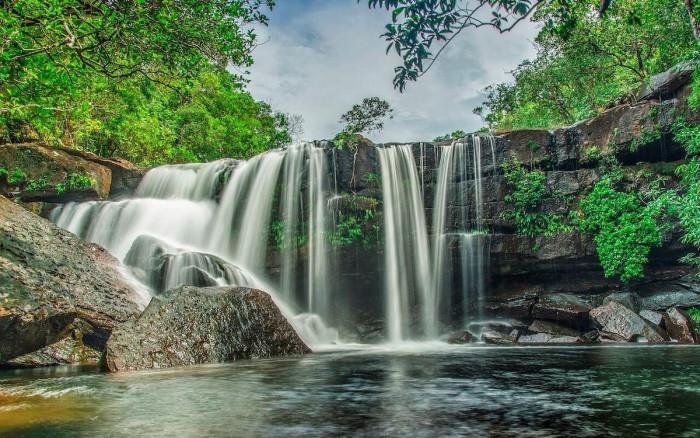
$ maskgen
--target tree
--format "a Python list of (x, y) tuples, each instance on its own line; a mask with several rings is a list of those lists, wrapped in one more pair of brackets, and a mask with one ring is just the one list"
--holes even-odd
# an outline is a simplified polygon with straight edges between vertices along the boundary
[[(386, 25), (386, 32), (382, 35), (388, 43), (387, 53), (393, 49), (402, 57), (402, 65), (395, 68), (394, 86), (402, 92), (409, 81), (414, 81), (428, 72), (447, 46), (466, 29), (473, 28), (490, 27), (502, 33), (512, 30), (516, 25), (542, 9), (546, 9), (548, 17), (544, 24), (561, 35), (566, 35), (582, 16), (579, 11), (583, 7), (589, 10), (589, 16), (595, 16), (594, 11), (614, 7), (617, 0), (610, 5), (610, 1), (587, 0), (581, 1), (567, 0), (368, 0), (369, 8), (384, 8), (392, 11), (392, 22)], [(700, 38), (697, 20), (698, 9), (697, 0), (684, 0), (683, 4), (693, 26), (695, 38)]]
[(353, 147), (359, 134), (366, 134), (377, 131), (381, 131), (384, 126), (384, 122), (386, 118), (393, 118), (393, 110), (387, 101), (378, 97), (364, 98), (360, 104), (353, 105), (352, 108), (341, 116), (340, 122), (345, 124), (343, 130), (337, 134), (334, 140), (339, 147)]
[(457, 140), (466, 136), (468, 134), (467, 133), (461, 130), (457, 130), (447, 134), (433, 138), (433, 142), (441, 142), (453, 140)]
[(244, 88), (244, 81), (226, 70), (229, 65), (246, 66), (251, 65), (255, 34), (249, 27), (255, 23), (268, 23), (263, 10), (274, 5), (273, 0), (140, 0), (11, 0), (0, 2), (0, 141), (41, 140), (51, 144), (87, 150), (106, 156), (120, 156), (144, 165), (189, 161), (203, 161), (226, 157), (245, 158), (289, 141), (286, 116), (273, 111), (268, 104), (255, 101)]
[(285, 114), (288, 124), (287, 131), (293, 142), (297, 142), (301, 141), (304, 134), (304, 117), (300, 114), (296, 114), (289, 113)]
[(345, 123), (345, 131), (355, 134), (362, 133), (368, 133), (382, 130), (384, 125), (384, 120), (386, 117), (393, 118), (393, 110), (388, 102), (378, 97), (371, 97), (369, 98), (364, 98), (360, 104), (353, 105), (351, 109), (342, 115), (340, 119), (341, 123)]

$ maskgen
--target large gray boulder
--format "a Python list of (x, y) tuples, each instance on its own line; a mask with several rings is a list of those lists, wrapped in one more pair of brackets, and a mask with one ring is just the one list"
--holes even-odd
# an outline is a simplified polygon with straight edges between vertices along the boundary
[(650, 343), (659, 343), (668, 341), (668, 336), (656, 325), (638, 315), (623, 305), (613, 301), (591, 310), (590, 314), (592, 318), (600, 327), (601, 334), (606, 338), (617, 341), (621, 341), (632, 342), (645, 340)]
[[(72, 234), (37, 216), (0, 195), (0, 364), (7, 364), (19, 357), (36, 352), (66, 339), (80, 350), (86, 346), (98, 352), (102, 350), (111, 331), (117, 325), (137, 316), (139, 312), (138, 295), (122, 278), (118, 270), (118, 261), (97, 245), (85, 243)], [(41, 355), (27, 360), (26, 365), (47, 365), (57, 363), (75, 363), (81, 357), (93, 357), (88, 354), (62, 355), (42, 362)]]
[(128, 322), (114, 331), (107, 344), (105, 359), (107, 369), (113, 372), (144, 369), (163, 368), (209, 363), (218, 363), (253, 358), (266, 358), (278, 356), (301, 355), (310, 351), (275, 304), (269, 294), (255, 289), (230, 287), (218, 288), (200, 288), (185, 286), (153, 298), (144, 312), (137, 320)]

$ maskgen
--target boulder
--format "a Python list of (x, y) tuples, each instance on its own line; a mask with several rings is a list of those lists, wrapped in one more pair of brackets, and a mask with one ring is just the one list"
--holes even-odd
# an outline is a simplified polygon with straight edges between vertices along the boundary
[(668, 308), (663, 317), (666, 330), (671, 339), (683, 344), (695, 344), (698, 340), (694, 322), (686, 312), (676, 307)]
[(695, 65), (689, 62), (679, 64), (662, 73), (652, 76), (648, 84), (643, 85), (637, 92), (635, 98), (638, 101), (645, 100), (668, 99), (672, 97), (678, 90), (691, 82), (693, 72), (695, 71)]
[(500, 345), (511, 345), (515, 343), (519, 337), (519, 333), (517, 329), (513, 329), (509, 334), (505, 334), (502, 332), (493, 329), (487, 328), (482, 331), (480, 337), (481, 341), (487, 344)]
[[(64, 202), (106, 199), (110, 193), (112, 174), (110, 168), (71, 154), (62, 149), (54, 149), (38, 143), (0, 144), (0, 167), (4, 167), (10, 173), (5, 178), (0, 177), (0, 194), (18, 197), (27, 202)], [(11, 176), (17, 171), (16, 178)]]
[(56, 148), (61, 151), (71, 155), (107, 168), (111, 171), (111, 179), (109, 195), (110, 198), (117, 197), (125, 197), (133, 194), (146, 173), (146, 169), (141, 168), (126, 160), (118, 157), (110, 158), (104, 158), (90, 152), (66, 148)]
[(634, 342), (644, 340), (650, 343), (660, 343), (668, 340), (668, 336), (656, 325), (644, 319), (626, 307), (614, 301), (591, 310), (590, 314), (595, 323), (599, 325), (601, 333), (606, 338), (618, 341)]
[(463, 330), (450, 334), (447, 339), (447, 344), (466, 344), (476, 342), (477, 338), (472, 335), (469, 331)]
[(530, 332), (548, 334), (554, 337), (562, 336), (575, 337), (579, 336), (579, 331), (556, 323), (549, 321), (539, 320), (535, 320), (529, 325), (528, 329)]
[(218, 288), (200, 288), (185, 286), (153, 298), (144, 312), (137, 320), (128, 322), (115, 329), (107, 344), (105, 358), (106, 367), (110, 372), (182, 366), (207, 363), (216, 363), (255, 358), (266, 358), (278, 356), (301, 355), (310, 351), (273, 301), (269, 294), (255, 289), (230, 287)]
[(639, 315), (646, 320), (662, 328), (663, 319), (664, 320), (663, 316), (664, 314), (660, 312), (653, 311), (644, 309), (646, 310), (640, 310)]
[(665, 309), (672, 307), (681, 307), (685, 308), (689, 307), (700, 306), (700, 294), (687, 289), (683, 286), (670, 284), (671, 285), (661, 285), (658, 289), (640, 294), (641, 296), (640, 308), (647, 310), (665, 311)]
[(611, 302), (615, 302), (620, 304), (626, 307), (636, 313), (638, 313), (640, 308), (640, 297), (636, 293), (630, 292), (616, 292), (618, 293), (613, 293), (605, 297), (602, 304), (607, 304)]
[(581, 330), (589, 326), (589, 313), (591, 306), (583, 300), (572, 294), (552, 294), (540, 296), (533, 309), (532, 314), (534, 318), (558, 322), (564, 325)]
[[(120, 275), (118, 261), (97, 245), (85, 243), (72, 234), (37, 216), (5, 198), (0, 197), (0, 364), (7, 363), (21, 356), (36, 352), (68, 338), (79, 339), (82, 344), (99, 351), (103, 349), (107, 338), (115, 326), (137, 316), (141, 297)], [(53, 359), (47, 362), (35, 361), (36, 366), (56, 363)]]
[(101, 358), (102, 352), (84, 343), (79, 332), (76, 335), (72, 335), (34, 352), (20, 356), (7, 362), (6, 366), (21, 368), (68, 365), (98, 365)]

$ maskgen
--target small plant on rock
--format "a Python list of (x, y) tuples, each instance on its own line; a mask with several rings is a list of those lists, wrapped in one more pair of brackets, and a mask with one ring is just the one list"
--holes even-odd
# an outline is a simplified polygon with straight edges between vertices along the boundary
[(514, 222), (518, 233), (532, 237), (547, 235), (569, 230), (560, 215), (555, 214), (544, 211), (544, 201), (548, 198), (553, 198), (557, 196), (547, 188), (545, 172), (538, 170), (527, 170), (515, 157), (503, 164), (505, 181), (511, 192), (503, 198), (512, 207), (501, 214), (503, 218)]

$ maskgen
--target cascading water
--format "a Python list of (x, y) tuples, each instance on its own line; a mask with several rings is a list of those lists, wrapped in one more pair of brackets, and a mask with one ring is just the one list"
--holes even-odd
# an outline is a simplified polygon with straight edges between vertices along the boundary
[[(229, 285), (257, 287), (270, 292), (307, 342), (316, 345), (334, 341), (338, 333), (325, 327), (323, 320), (328, 307), (325, 297), (328, 260), (325, 245), (328, 187), (324, 150), (308, 143), (260, 154), (248, 161), (221, 160), (213, 163), (164, 166), (149, 171), (140, 184), (133, 199), (114, 202), (90, 202), (59, 207), (52, 212), (54, 222), (85, 239), (102, 245), (123, 262), (137, 279), (155, 294), (185, 284), (200, 286)], [(271, 221), (276, 212), (284, 224), (284, 244), (289, 243), (289, 252), (294, 253), (291, 241), (299, 229), (298, 223), (308, 216), (309, 241), (307, 271), (307, 300), (297, 300), (292, 279), (297, 268), (295, 256), (285, 253), (279, 287), (273, 287), (274, 280), (266, 271)], [(301, 193), (307, 190), (309, 211), (304, 211)], [(275, 201), (280, 195), (283, 199), (279, 208)], [(304, 188), (304, 173), (309, 178)]]
[[(465, 141), (459, 141), (447, 146), (435, 147), (435, 163), (439, 163), (433, 208), (431, 242), (429, 246), (423, 201), (425, 190), (425, 151), (423, 143), (419, 145), (420, 178), (411, 145), (386, 147), (379, 150), (384, 204), (385, 244), (385, 282), (386, 322), (389, 339), (394, 342), (417, 338), (415, 327), (421, 328), (420, 335), (428, 339), (435, 338), (441, 331), (442, 325), (454, 320), (455, 301), (461, 302), (462, 323), (466, 325), (468, 317), (474, 310), (470, 307), (476, 304), (478, 316), (479, 302), (483, 299), (488, 253), (487, 238), (483, 221), (483, 200), (482, 137), (472, 135)], [(490, 148), (492, 163), (496, 163), (494, 137), (487, 136), (486, 140)], [(454, 293), (458, 288), (461, 292), (457, 298)], [(419, 312), (413, 312), (411, 308), (419, 308)]]
[[(483, 220), (483, 198), (482, 137), (474, 135), (466, 139), (441, 148), (433, 212), (432, 232), (433, 268), (433, 289), (435, 294), (437, 318), (443, 320), (453, 319), (456, 301), (461, 303), (461, 321), (466, 325), (470, 314), (481, 316), (481, 303), (484, 297), (485, 280), (488, 258), (488, 240)], [(488, 135), (486, 139), (490, 148), (492, 163), (496, 163), (495, 154), (495, 139)], [(455, 290), (460, 290), (461, 294), (455, 296)], [(448, 215), (452, 222), (448, 224)]]
[(389, 341), (395, 342), (416, 337), (415, 331), (411, 329), (411, 307), (418, 300), (418, 308), (422, 309), (419, 316), (423, 331), (421, 335), (427, 338), (434, 338), (437, 334), (434, 317), (434, 300), (431, 295), (430, 282), (430, 265), (428, 239), (423, 201), (421, 194), (421, 187), (411, 147), (410, 145), (379, 148), (384, 207), (385, 245), (385, 267), (386, 317)]

